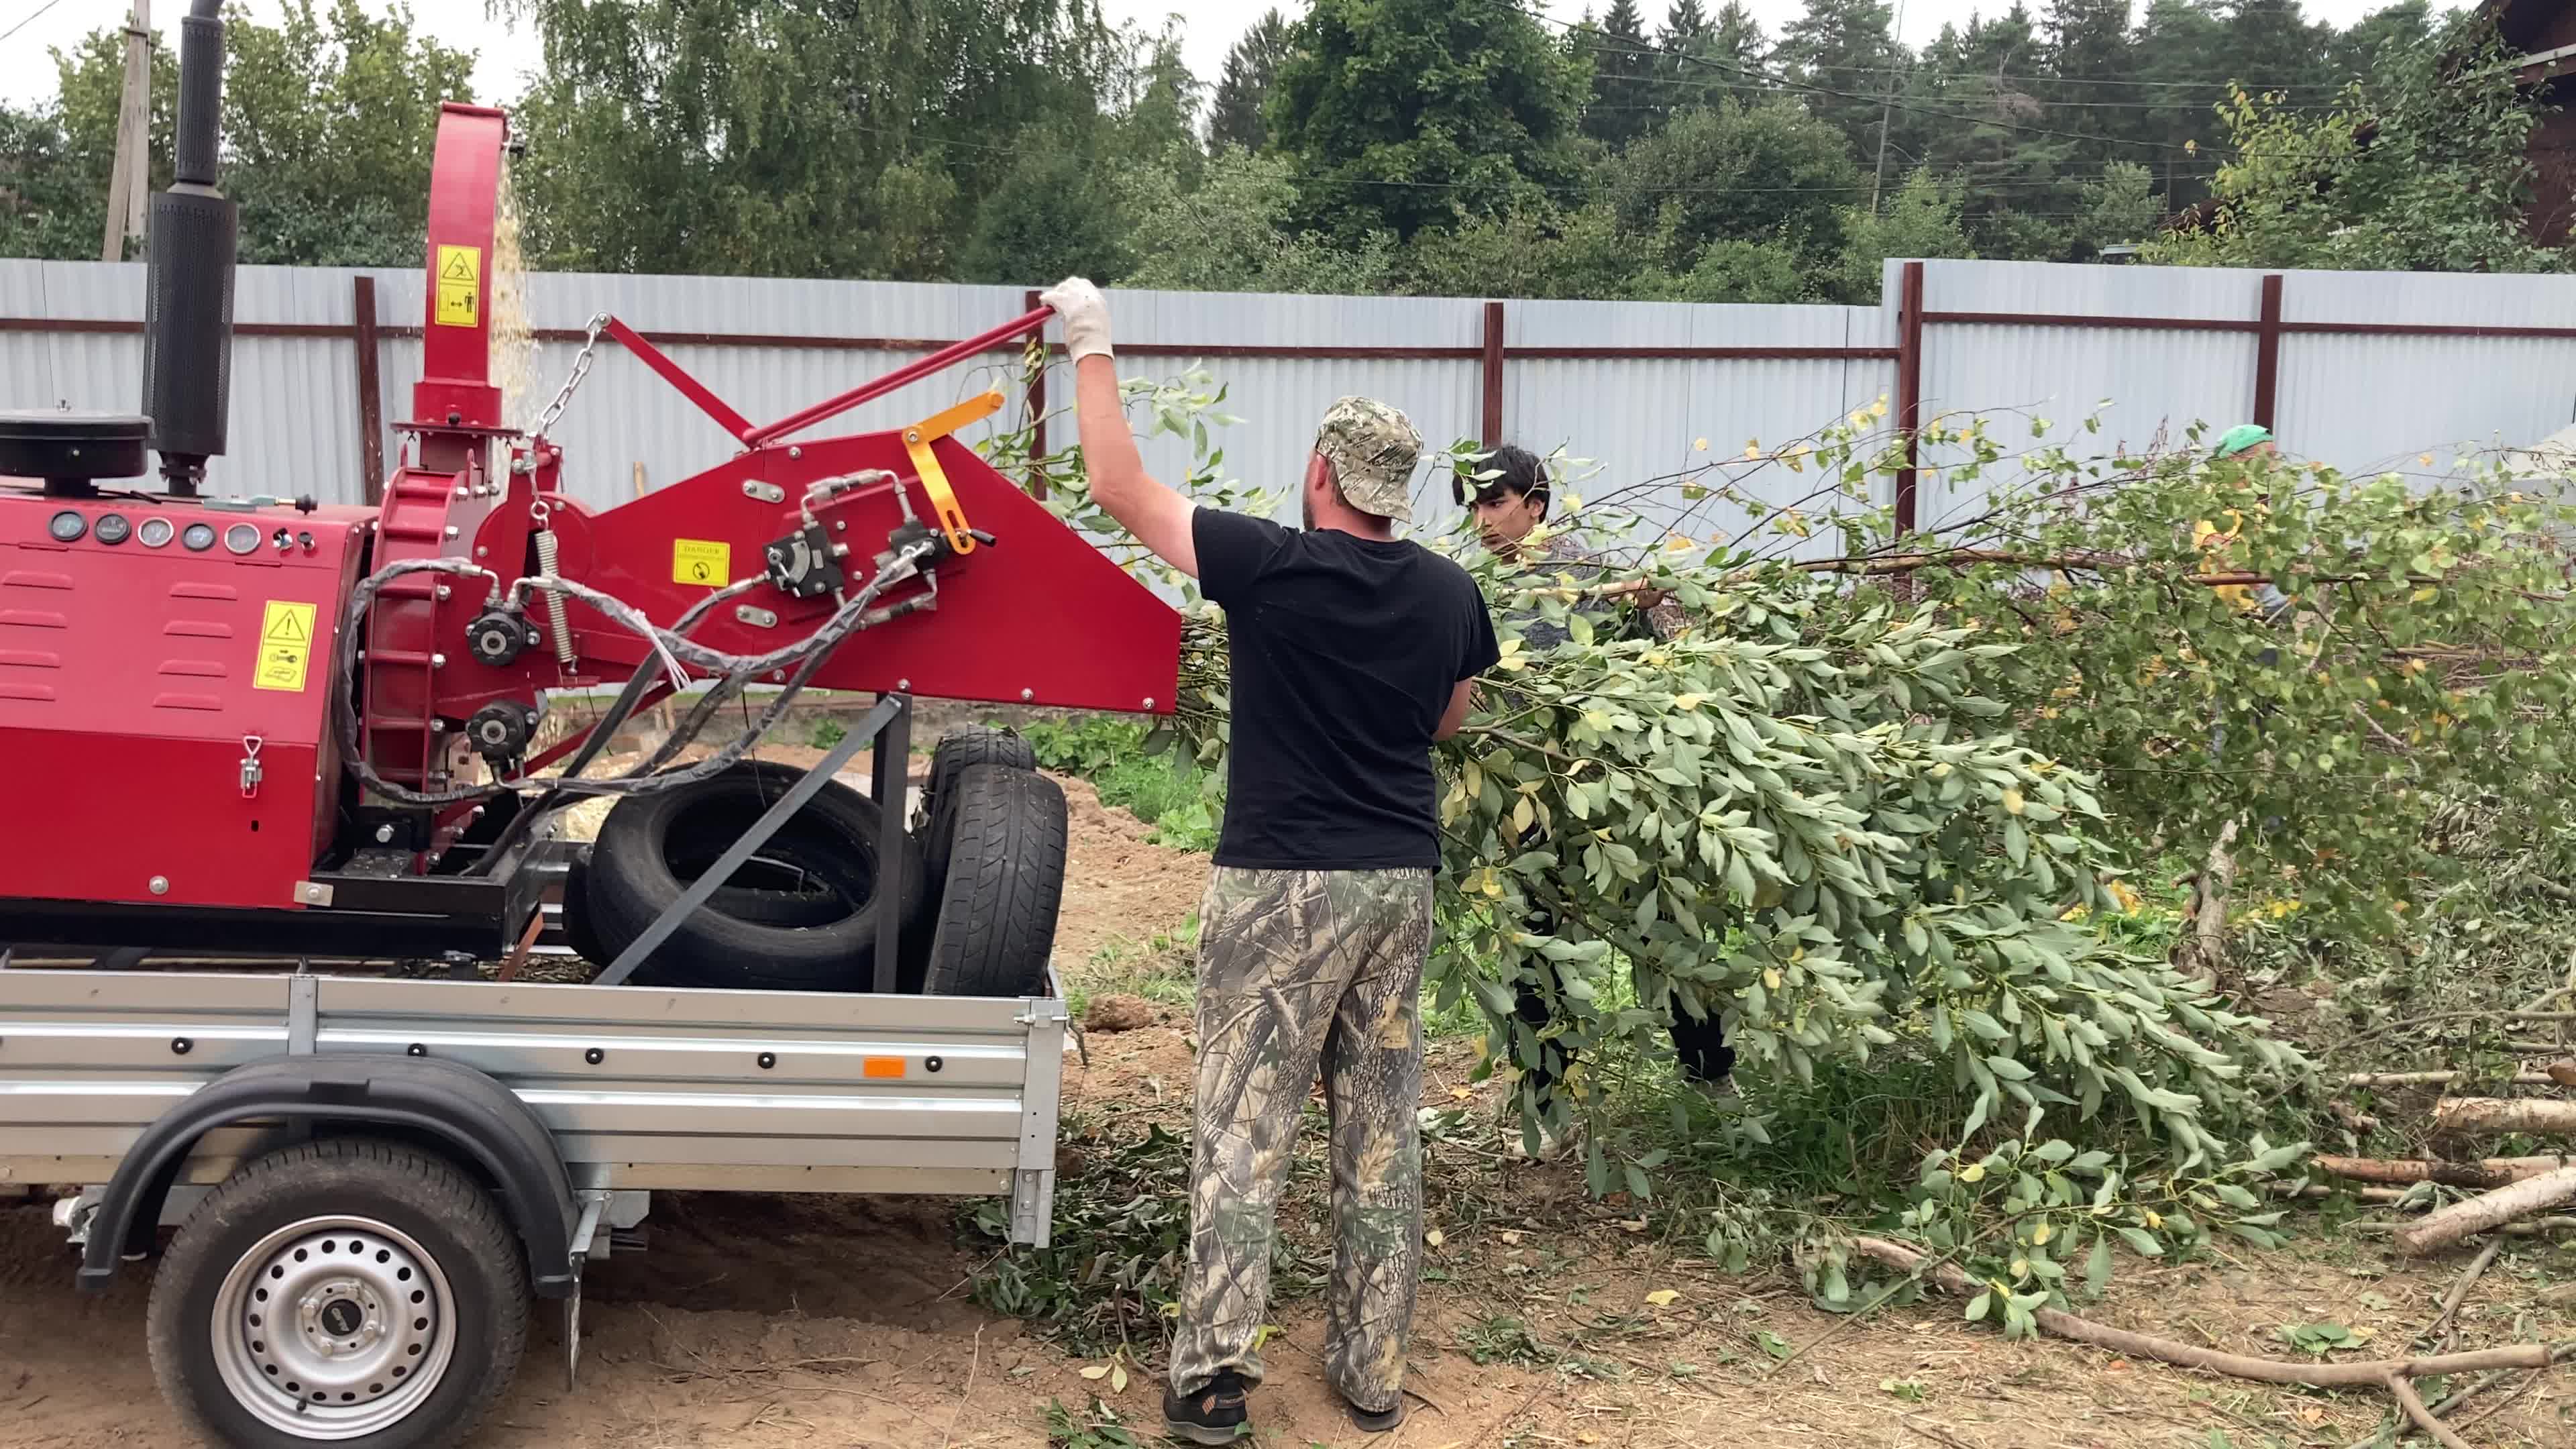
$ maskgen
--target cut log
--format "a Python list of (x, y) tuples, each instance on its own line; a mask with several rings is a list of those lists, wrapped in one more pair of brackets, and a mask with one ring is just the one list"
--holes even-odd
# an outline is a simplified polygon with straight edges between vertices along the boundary
[(2321, 1172), (2353, 1181), (2381, 1184), (2409, 1184), (2428, 1181), (2448, 1186), (2482, 1189), (2496, 1188), (2572, 1165), (2567, 1156), (2540, 1156), (2484, 1159), (2475, 1161), (2447, 1161), (2435, 1159), (2383, 1159), (2318, 1155), (2310, 1163)]
[(2536, 1099), (2450, 1098), (2436, 1104), (2431, 1130), (2434, 1138), (2484, 1136), (2515, 1132), (2541, 1135), (2576, 1136), (2576, 1101)]
[(2463, 1238), (2538, 1214), (2558, 1205), (2576, 1199), (2576, 1167), (2567, 1167), (2529, 1178), (2435, 1212), (2396, 1234), (2392, 1241), (2401, 1254), (2422, 1255), (2456, 1243)]

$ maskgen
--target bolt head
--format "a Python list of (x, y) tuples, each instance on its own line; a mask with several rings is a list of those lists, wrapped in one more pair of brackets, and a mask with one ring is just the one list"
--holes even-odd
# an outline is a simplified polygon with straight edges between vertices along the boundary
[(153, 895), (166, 895), (169, 889), (169, 880), (164, 876), (157, 875), (152, 877), (148, 883), (148, 888)]
[(1033, 702), (1034, 698), (1034, 689), (1024, 688), (1021, 693), (1021, 697), (1024, 702)]
[(909, 691), (911, 687), (910, 682), (908, 678), (900, 678), (897, 682), (897, 688), (899, 692)]
[(1142, 700), (1142, 706), (1145, 710), (1150, 711), (1156, 707), (1156, 697), (1148, 696)]
[(801, 446), (792, 446), (788, 449), (788, 455), (791, 460), (800, 459), (802, 455)]
[(451, 539), (458, 537), (460, 532), (459, 527), (453, 524), (445, 525), (444, 537)]
[(376, 842), (380, 844), (389, 844), (394, 837), (394, 830), (391, 824), (379, 825), (374, 835)]
[(444, 667), (447, 661), (444, 653), (434, 653), (431, 657), (431, 664), (434, 669)]
[(452, 589), (445, 585), (438, 585), (435, 589), (434, 597), (442, 602), (452, 597)]

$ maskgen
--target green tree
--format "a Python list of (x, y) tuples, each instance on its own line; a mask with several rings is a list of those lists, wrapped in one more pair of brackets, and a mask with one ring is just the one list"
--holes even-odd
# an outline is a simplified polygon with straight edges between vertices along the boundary
[(1572, 32), (1575, 44), (1592, 59), (1593, 71), (1591, 97), (1582, 117), (1582, 133), (1615, 149), (1624, 146), (1652, 128), (1661, 110), (1665, 87), (1654, 84), (1663, 63), (1648, 46), (1636, 0), (1616, 0), (1597, 26), (1586, 24)]
[[(22, 111), (0, 108), (0, 167), (6, 167), (0, 191), (0, 237), (10, 255), (96, 259), (104, 227), (106, 195), (113, 158), (124, 63), (123, 32), (100, 29), (67, 51), (53, 51), (59, 89), (52, 103)], [(171, 142), (177, 79), (176, 58), (165, 48), (153, 51), (147, 173), (153, 189), (165, 188), (171, 179)]]
[(2097, 166), (2114, 158), (2115, 151), (2134, 160), (2134, 149), (2110, 144), (2108, 139), (2131, 137), (2138, 98), (2153, 94), (2128, 83), (2137, 75), (2137, 55), (2129, 33), (2130, 0), (2049, 0), (2044, 23), (2046, 68), (2059, 84), (2051, 88), (2051, 125), (2104, 137), (2106, 141), (2082, 150), (2077, 163)]
[(2100, 177), (2082, 184), (2078, 210), (2069, 235), (2077, 253), (2072, 260), (2089, 260), (2108, 246), (2144, 243), (2153, 237), (2163, 212), (2162, 199), (2154, 192), (2154, 174), (2150, 167), (2134, 162), (2114, 161), (2106, 164)]
[(1568, 211), (1541, 199), (1500, 216), (1477, 216), (1448, 231), (1426, 233), (1416, 239), (1410, 258), (1411, 291), (1426, 295), (1502, 298), (1613, 299), (1629, 296), (1641, 260), (1632, 239), (1621, 232), (1611, 208), (1598, 204)]
[(1840, 132), (1855, 156), (1874, 157), (1883, 110), (1881, 98), (1895, 69), (1906, 60), (1905, 52), (1893, 38), (1891, 6), (1883, 0), (1808, 0), (1804, 12), (1785, 26), (1772, 59), (1800, 80), (1806, 108)]
[(1849, 208), (1845, 223), (1846, 239), (1835, 270), (1834, 289), (1840, 301), (1864, 305), (1880, 301), (1883, 264), (1888, 258), (1940, 258), (1976, 255), (1962, 227), (1962, 196), (1955, 183), (1946, 184), (1922, 170), (1908, 176), (1875, 214), (1865, 207)]
[(2392, 45), (2413, 49), (2433, 43), (2436, 25), (2428, 0), (2400, 0), (2359, 20), (2334, 41), (2331, 71), (2339, 81), (2356, 78), (2369, 72), (2381, 48)]
[(1133, 222), (1131, 245), (1137, 260), (1124, 280), (1129, 287), (1366, 295), (1387, 291), (1392, 279), (1393, 241), (1381, 233), (1347, 249), (1317, 234), (1294, 230), (1297, 198), (1288, 163), (1275, 155), (1257, 155), (1228, 144), (1208, 160), (1198, 185), (1184, 188), (1178, 166), (1146, 163), (1131, 167), (1122, 175), (1117, 204)]
[(1382, 230), (1408, 240), (1420, 231), (1530, 203), (1574, 177), (1570, 148), (1587, 82), (1587, 66), (1558, 48), (1527, 13), (1505, 5), (1460, 5), (1441, 0), (1318, 0), (1298, 27), (1298, 48), (1279, 68), (1266, 121), (1274, 144), (1292, 160), (1306, 220), (1348, 240)]
[(21, 109), (0, 102), (0, 255), (39, 257), (95, 256), (104, 222), (104, 175), (92, 186), (78, 185), (68, 140), (52, 108)]
[(2368, 75), (2348, 88), (2341, 103), (2324, 114), (2296, 110), (2277, 93), (2236, 93), (2220, 111), (2231, 154), (2216, 175), (2213, 215), (2204, 226), (2170, 235), (2147, 250), (2150, 261), (2192, 265), (2522, 272), (2565, 269), (2567, 250), (2534, 246), (2522, 222), (2530, 182), (2529, 137), (2539, 122), (2539, 106), (2520, 89), (2487, 21), (2473, 14), (2449, 25), (2435, 45), (2382, 49)]
[[(874, 275), (898, 256), (912, 269), (928, 260), (921, 216), (882, 212), (885, 203), (941, 196), (927, 175), (939, 171), (963, 198), (987, 198), (998, 161), (1025, 181), (1017, 153), (1031, 146), (1095, 156), (1115, 152), (1119, 88), (1135, 74), (1134, 54), (1102, 25), (1089, 0), (851, 0), (826, 6), (799, 0), (510, 0), (511, 9), (536, 23), (546, 65), (515, 118), (532, 143), (518, 170), (532, 263), (566, 269), (812, 276)], [(987, 243), (1005, 230), (996, 216)]]
[(1268, 138), (1264, 110), (1279, 68), (1293, 47), (1293, 29), (1276, 8), (1267, 11), (1228, 51), (1213, 101), (1209, 139), (1212, 146), (1233, 145), (1249, 151), (1262, 151)]
[(1033, 286), (1075, 274), (1108, 281), (1124, 277), (1130, 264), (1126, 222), (1108, 178), (1095, 163), (1075, 151), (1034, 144), (1022, 150), (992, 184), (975, 207), (972, 227), (957, 259), (958, 280)]
[(1767, 42), (1760, 23), (1744, 0), (1727, 0), (1716, 17), (1702, 53), (1740, 72), (1761, 67), (1767, 54)]
[(1904, 144), (1926, 164), (1962, 182), (1962, 222), (1978, 256), (2044, 260), (2061, 255), (2066, 244), (2062, 217), (2071, 209), (2077, 178), (2088, 169), (2080, 133), (2061, 123), (2045, 95), (2049, 82), (2031, 73), (2041, 69), (2046, 47), (2028, 10), (2017, 5), (1997, 15), (1946, 29), (1925, 53), (1923, 83), (1911, 92), (1935, 118), (1906, 133)]
[(1866, 186), (1838, 133), (1788, 100), (1746, 105), (1722, 99), (1716, 105), (1686, 111), (1605, 168), (1597, 187), (1626, 231), (1657, 237), (1661, 263), (1678, 272), (1692, 269), (1700, 249), (1720, 238), (1783, 245), (1807, 263), (1827, 264), (1843, 245), (1843, 208), (1866, 196)]
[(422, 255), (429, 179), (441, 101), (473, 99), (470, 79), (475, 56), (414, 33), (411, 11), (399, 5), (378, 17), (358, 0), (334, 0), (325, 14), (310, 0), (290, 0), (279, 26), (228, 25), (229, 63), (225, 80), (226, 187), (241, 203), (240, 257), (246, 263), (415, 266)]
[(1642, 299), (1713, 303), (1783, 304), (1814, 300), (1814, 287), (1797, 252), (1784, 242), (1726, 238), (1707, 243), (1685, 272), (1675, 275), (1655, 271), (1642, 275), (1634, 285), (1635, 294)]

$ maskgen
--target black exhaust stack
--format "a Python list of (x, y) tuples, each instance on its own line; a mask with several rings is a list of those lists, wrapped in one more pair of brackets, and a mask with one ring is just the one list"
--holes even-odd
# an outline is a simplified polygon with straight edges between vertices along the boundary
[(225, 52), (220, 0), (198, 0), (181, 23), (181, 69), (175, 143), (176, 171), (173, 187), (154, 197), (149, 218), (144, 412), (152, 419), (151, 445), (158, 451), (170, 493), (193, 497), (204, 477), (206, 460), (226, 450), (238, 208), (217, 189), (221, 97)]

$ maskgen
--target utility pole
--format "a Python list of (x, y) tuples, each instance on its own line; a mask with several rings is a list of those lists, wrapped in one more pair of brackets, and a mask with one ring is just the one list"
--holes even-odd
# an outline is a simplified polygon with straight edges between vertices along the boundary
[(1897, 68), (1894, 64), (1895, 53), (1902, 51), (1901, 28), (1904, 9), (1903, 0), (1898, 0), (1890, 30), (1892, 44), (1883, 101), (1882, 114), (1872, 186), (1871, 212), (1874, 216), (1879, 212), (1892, 113), (1893, 94), (1897, 83)]
[(104, 224), (102, 261), (123, 261), (126, 238), (144, 234), (149, 186), (148, 174), (151, 28), (149, 0), (132, 0), (116, 144)]

